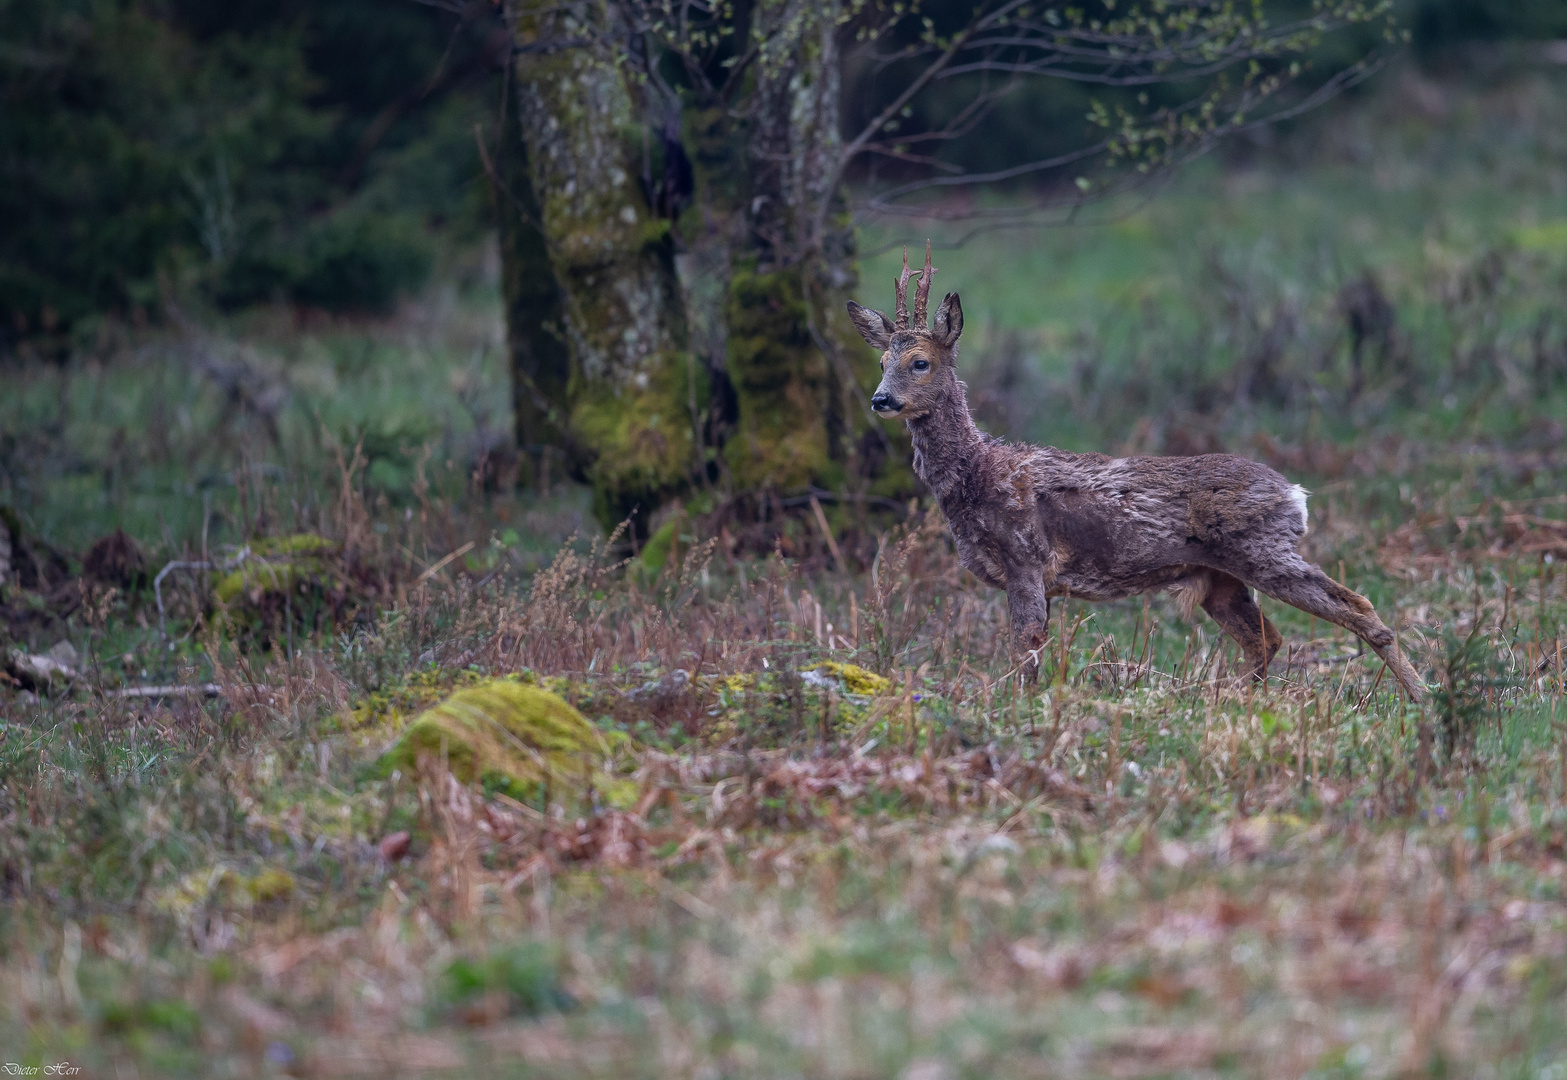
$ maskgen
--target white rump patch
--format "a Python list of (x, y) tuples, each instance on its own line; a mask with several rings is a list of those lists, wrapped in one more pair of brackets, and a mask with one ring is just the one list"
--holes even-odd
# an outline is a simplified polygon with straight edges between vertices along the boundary
[(1299, 483), (1291, 486), (1288, 492), (1288, 497), (1300, 514), (1300, 529), (1303, 535), (1307, 528), (1308, 514), (1307, 505), (1308, 493)]

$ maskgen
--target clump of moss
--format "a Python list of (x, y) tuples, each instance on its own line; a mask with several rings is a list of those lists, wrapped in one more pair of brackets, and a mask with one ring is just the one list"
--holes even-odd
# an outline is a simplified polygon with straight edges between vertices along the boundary
[(813, 669), (835, 677), (841, 681), (846, 692), (867, 696), (876, 696), (891, 693), (894, 687), (890, 680), (856, 665), (830, 661), (824, 661)]
[(757, 688), (759, 681), (755, 674), (747, 673), (732, 673), (719, 677), (715, 680), (717, 687), (732, 694), (739, 694)]
[[(386, 725), (400, 731), (403, 718), (422, 711), (457, 690), (478, 685), (487, 681), (490, 677), (470, 668), (443, 668), (433, 666), (414, 672), (390, 686), (370, 692), (349, 713), (349, 727), (355, 729)], [(537, 683), (537, 678), (530, 670), (505, 677), (510, 680), (531, 684)]]
[(338, 554), (338, 546), (325, 538), (312, 534), (298, 534), (291, 536), (256, 540), (249, 545), (244, 556), (214, 587), (214, 597), (220, 604), (229, 605), (248, 600), (252, 603), (259, 603), (263, 594), (270, 591), (285, 591), (300, 582), (319, 579), (331, 575), (333, 557)]
[(341, 546), (321, 536), (307, 533), (252, 541), (235, 565), (217, 581), (212, 594), (222, 621), (242, 635), (258, 634), (268, 639), (282, 631), (288, 619), (307, 631), (337, 620), (361, 598), (361, 589), (345, 565)]
[(265, 870), (244, 880), (242, 886), (245, 893), (254, 901), (260, 903), (287, 899), (295, 893), (296, 885), (294, 877), (286, 871), (274, 867)]
[(228, 910), (248, 910), (257, 905), (287, 900), (297, 892), (297, 882), (293, 875), (281, 868), (268, 867), (251, 876), (221, 863), (189, 872), (155, 896), (154, 907), (182, 922), (187, 921), (197, 910), (210, 903), (215, 903)]
[(613, 748), (610, 741), (567, 702), (548, 690), (499, 677), (462, 689), (417, 716), (379, 760), (379, 771), (386, 776), (396, 769), (414, 776), (432, 767), (443, 767), (464, 783), (475, 783), (525, 801), (554, 793), (594, 791), (607, 802), (618, 805), (635, 799), (635, 785), (612, 775), (607, 769)]
[(638, 558), (631, 561), (630, 570), (642, 583), (649, 584), (667, 571), (678, 575), (685, 559), (702, 536), (700, 518), (714, 509), (715, 503), (711, 495), (700, 493), (690, 500), (676, 500), (662, 512), (664, 519), (648, 536), (643, 544)]
[(679, 530), (683, 522), (683, 515), (676, 514), (651, 534), (643, 548), (640, 557), (640, 573), (646, 578), (650, 579), (659, 575), (666, 567), (674, 549)]

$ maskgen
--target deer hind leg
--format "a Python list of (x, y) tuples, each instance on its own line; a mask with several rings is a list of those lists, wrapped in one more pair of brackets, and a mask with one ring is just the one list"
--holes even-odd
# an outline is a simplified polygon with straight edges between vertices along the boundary
[(1251, 678), (1265, 681), (1269, 664), (1282, 644), (1282, 636), (1261, 611), (1247, 586), (1237, 578), (1219, 571), (1209, 571), (1206, 596), (1201, 601), (1201, 606), (1242, 648)]
[(1364, 641), (1387, 665), (1397, 680), (1414, 701), (1423, 700), (1426, 689), (1422, 680), (1398, 648), (1393, 632), (1379, 619), (1369, 601), (1330, 578), (1320, 569), (1295, 555), (1290, 566), (1266, 569), (1251, 579), (1258, 588), (1276, 599), (1351, 631)]

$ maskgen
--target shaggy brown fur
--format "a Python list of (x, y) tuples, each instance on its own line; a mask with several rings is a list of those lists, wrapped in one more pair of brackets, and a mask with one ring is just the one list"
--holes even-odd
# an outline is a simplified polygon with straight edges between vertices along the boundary
[(1306, 492), (1267, 466), (1233, 455), (1116, 458), (1001, 442), (974, 426), (955, 366), (964, 318), (957, 293), (947, 293), (928, 329), (924, 317), (932, 270), (927, 249), (926, 268), (918, 277), (913, 326), (906, 306), (907, 258), (897, 289), (896, 321), (850, 301), (848, 311), (865, 341), (882, 351), (883, 377), (871, 404), (879, 416), (904, 418), (913, 439), (915, 470), (933, 491), (949, 523), (962, 564), (983, 580), (1007, 591), (1014, 650), (1029, 678), (1037, 678), (1039, 652), (1046, 639), (1047, 599), (1056, 595), (1103, 601), (1159, 589), (1172, 589), (1190, 609), (1199, 605), (1242, 646), (1251, 675), (1262, 680), (1283, 639), (1252, 598), (1251, 588), (1354, 632), (1384, 660), (1405, 690), (1418, 701), (1425, 687), (1368, 601), (1334, 581), (1296, 551), (1306, 528)]

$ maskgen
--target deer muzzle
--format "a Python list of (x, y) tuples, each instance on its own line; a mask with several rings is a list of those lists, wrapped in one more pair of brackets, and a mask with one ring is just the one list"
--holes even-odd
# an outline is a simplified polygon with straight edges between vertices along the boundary
[(898, 401), (889, 393), (883, 390), (879, 390), (871, 399), (871, 408), (879, 415), (887, 417), (895, 416), (903, 410), (903, 403)]

